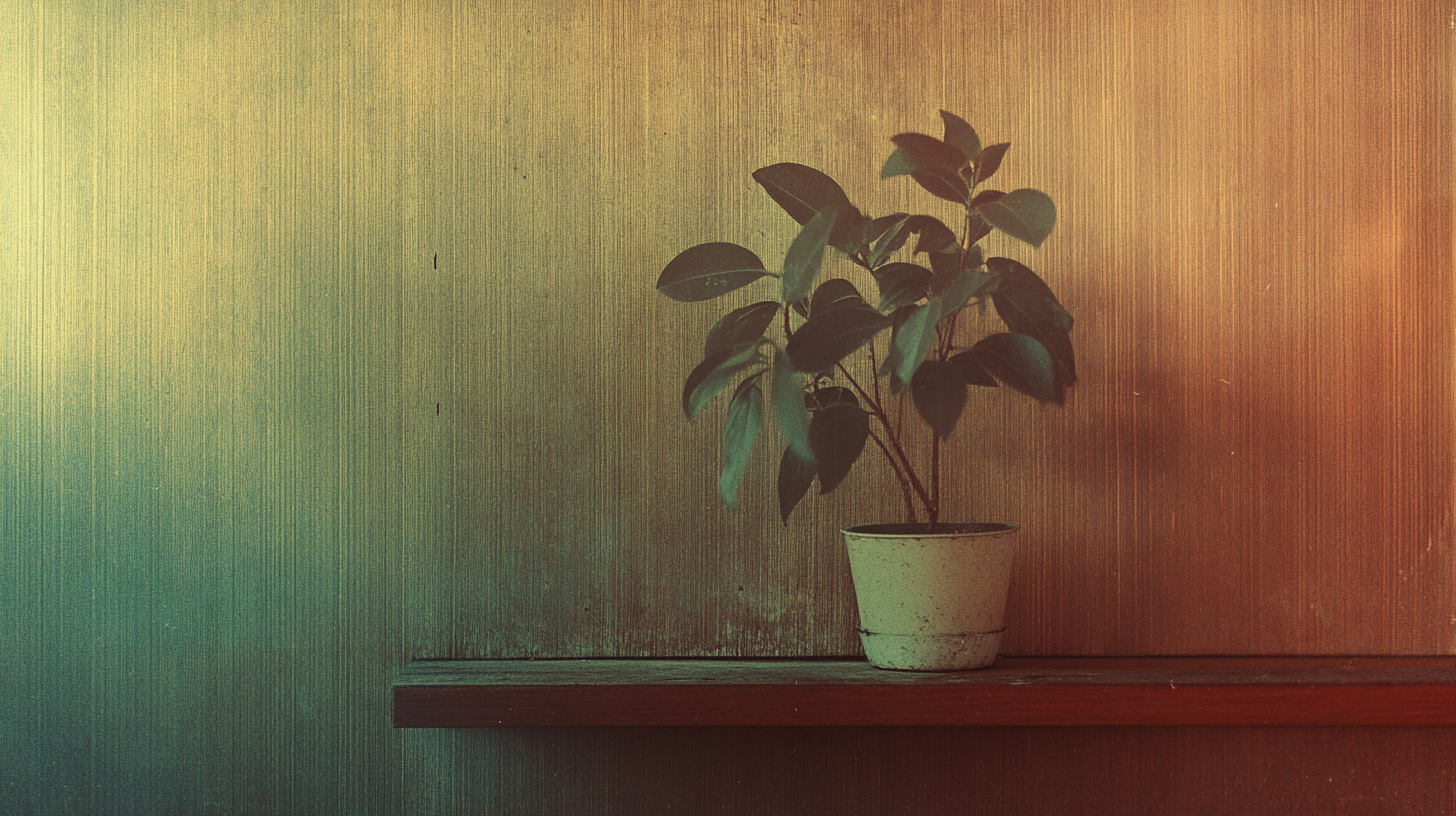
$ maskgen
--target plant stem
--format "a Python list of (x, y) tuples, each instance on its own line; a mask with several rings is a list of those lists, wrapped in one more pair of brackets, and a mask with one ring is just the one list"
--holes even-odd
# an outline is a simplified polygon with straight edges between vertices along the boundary
[(855, 389), (887, 431), (886, 436), (904, 468), (904, 474), (929, 513), (932, 506), (930, 495), (915, 473), (913, 466), (899, 442), (897, 435), (881, 405), (871, 397), (849, 373), (841, 363), (837, 367)]
[(906, 508), (907, 522), (913, 524), (917, 521), (910, 484), (901, 470), (900, 464), (891, 453), (879, 436), (872, 431), (870, 436), (880, 448), (890, 463), (900, 484)]
[(881, 402), (879, 366), (876, 356), (874, 342), (869, 343), (869, 352), (871, 364), (872, 380), (874, 391), (874, 397), (876, 404)]
[(957, 314), (952, 316), (940, 352), (940, 361), (947, 359), (953, 346), (956, 329), (959, 319), (959, 315)]
[(936, 524), (939, 518), (940, 502), (939, 490), (940, 482), (940, 472), (939, 464), (940, 458), (941, 436), (937, 433), (932, 432), (933, 436), (931, 470), (931, 486), (932, 506), (928, 509), (929, 525), (929, 532), (934, 532)]

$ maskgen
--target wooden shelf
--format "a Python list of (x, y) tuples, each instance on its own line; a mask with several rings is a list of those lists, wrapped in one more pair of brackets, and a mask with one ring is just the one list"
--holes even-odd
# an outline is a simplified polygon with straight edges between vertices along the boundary
[(986, 670), (950, 673), (883, 672), (855, 659), (604, 659), (419, 661), (404, 668), (392, 687), (394, 727), (634, 726), (888, 726), (1286, 725), (1299, 726), (1456, 725), (1456, 658), (1414, 657), (1003, 658)]

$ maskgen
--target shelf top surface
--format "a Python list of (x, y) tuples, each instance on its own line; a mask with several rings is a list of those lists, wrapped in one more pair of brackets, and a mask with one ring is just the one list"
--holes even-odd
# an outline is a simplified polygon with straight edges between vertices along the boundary
[(423, 660), (410, 663), (396, 678), (394, 686), (530, 686), (575, 685), (607, 686), (748, 685), (1153, 685), (1456, 685), (1456, 656), (1432, 657), (1116, 657), (1001, 658), (990, 668), (960, 672), (907, 672), (878, 670), (860, 658), (650, 659)]

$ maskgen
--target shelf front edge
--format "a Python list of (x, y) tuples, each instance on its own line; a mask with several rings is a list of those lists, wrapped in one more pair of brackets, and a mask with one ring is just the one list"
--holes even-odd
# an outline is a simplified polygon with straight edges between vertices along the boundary
[(1084, 683), (1073, 685), (748, 685), (575, 685), (565, 686), (401, 685), (394, 688), (394, 726), (416, 728), (553, 726), (1239, 726), (1258, 725), (1299, 726), (1456, 726), (1456, 686), (1448, 684), (1312, 685), (1270, 684), (1145, 685)]

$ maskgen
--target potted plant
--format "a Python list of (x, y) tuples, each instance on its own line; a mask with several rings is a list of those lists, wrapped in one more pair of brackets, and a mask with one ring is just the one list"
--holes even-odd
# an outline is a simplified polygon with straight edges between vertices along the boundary
[[(784, 446), (776, 478), (783, 524), (816, 480), (823, 495), (837, 488), (870, 442), (885, 456), (899, 483), (906, 522), (845, 528), (860, 617), (860, 636), (870, 663), (883, 668), (937, 670), (979, 668), (993, 663), (1000, 641), (1016, 525), (941, 521), (941, 449), (963, 416), (971, 387), (1007, 387), (1043, 403), (1061, 403), (1076, 378), (1070, 316), (1041, 277), (1015, 259), (985, 256), (979, 242), (996, 231), (1038, 248), (1055, 225), (1055, 206), (1043, 191), (981, 189), (998, 171), (1010, 143), (984, 145), (968, 122), (943, 110), (944, 138), (915, 133), (897, 134), (880, 178), (907, 175), (932, 195), (958, 205), (961, 234), (933, 215), (897, 213), (872, 218), (858, 209), (830, 176), (804, 165), (784, 162), (756, 170), (752, 177), (802, 227), (789, 246), (779, 273), (771, 272), (753, 252), (734, 243), (706, 242), (682, 251), (661, 271), (656, 289), (673, 300), (692, 302), (716, 298), (765, 278), (778, 279), (778, 296), (733, 309), (708, 330), (701, 362), (689, 374), (682, 392), (682, 409), (691, 420), (735, 381), (727, 410), (719, 490), (722, 500), (735, 506), (751, 451), (770, 416)], [(820, 277), (829, 247), (842, 255), (879, 297), (873, 305), (847, 277)], [(1005, 328), (978, 336), (972, 329), (990, 304)], [(904, 424), (906, 395), (930, 435)]]

